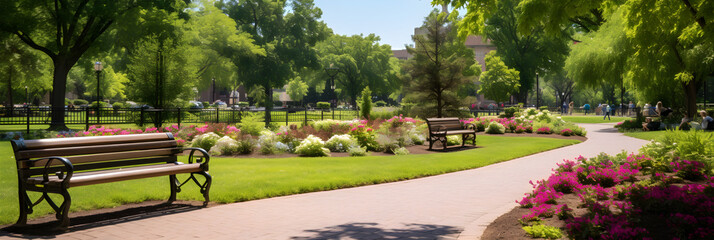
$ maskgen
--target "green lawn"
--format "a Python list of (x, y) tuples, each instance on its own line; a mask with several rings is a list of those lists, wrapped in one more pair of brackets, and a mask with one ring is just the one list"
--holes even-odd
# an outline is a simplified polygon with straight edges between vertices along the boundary
[(561, 116), (564, 121), (575, 123), (614, 123), (621, 122), (628, 119), (632, 119), (629, 117), (616, 117), (612, 116), (609, 120), (607, 119), (603, 120), (603, 116), (579, 116), (575, 115), (577, 116)]
[[(480, 167), (560, 147), (578, 143), (579, 141), (547, 138), (523, 137), (479, 136), (478, 144), (480, 148), (458, 152), (393, 156), (345, 157), (302, 158), (304, 157), (267, 159), (235, 158), (211, 158), (210, 173), (214, 178), (211, 194), (212, 201), (227, 203), (294, 194), (397, 181)], [(127, 203), (167, 199), (169, 194), (168, 177), (161, 177), (81, 187), (70, 189), (72, 200), (71, 211), (77, 211), (101, 208), (108, 208)], [(0, 162), (0, 224), (9, 224), (16, 220), (18, 213), (16, 171), (13, 161), (13, 155), (9, 142), (1, 142), (0, 147), (0, 155), (5, 161)], [(179, 199), (203, 200), (195, 185), (188, 186), (178, 195)], [(52, 212), (45, 202), (36, 207), (32, 219)], [(36, 199), (40, 194), (32, 194), (31, 198)]]
[(663, 135), (667, 132), (665, 131), (635, 131), (633, 132), (625, 132), (624, 135), (645, 140), (652, 140), (659, 137)]

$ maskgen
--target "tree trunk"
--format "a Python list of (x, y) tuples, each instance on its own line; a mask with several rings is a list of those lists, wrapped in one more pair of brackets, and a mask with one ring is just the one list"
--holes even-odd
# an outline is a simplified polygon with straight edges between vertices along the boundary
[(266, 129), (269, 126), (271, 118), (271, 111), (273, 107), (273, 92), (271, 87), (268, 83), (268, 85), (264, 85), (265, 100), (264, 105), (265, 103), (265, 120), (264, 120)]
[(686, 100), (686, 108), (687, 112), (686, 114), (689, 119), (693, 119), (693, 117), (697, 115), (697, 109), (696, 100), (698, 81), (696, 80), (692, 80), (687, 83), (683, 83), (683, 86), (685, 94)]
[(51, 97), (51, 123), (48, 130), (55, 131), (64, 131), (68, 130), (65, 124), (64, 114), (65, 112), (64, 104), (67, 76), (69, 71), (76, 61), (71, 61), (62, 56), (57, 56), (53, 62), (54, 66), (53, 79), (53, 93)]
[(437, 94), (437, 118), (442, 118), (442, 100), (441, 93)]

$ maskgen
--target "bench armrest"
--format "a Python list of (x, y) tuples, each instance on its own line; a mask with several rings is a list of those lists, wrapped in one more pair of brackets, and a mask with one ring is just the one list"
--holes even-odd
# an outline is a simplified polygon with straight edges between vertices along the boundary
[[(71, 162), (67, 159), (63, 157), (53, 156), (54, 157), (49, 157), (32, 160), (34, 162), (43, 160), (47, 160), (45, 166), (45, 170), (43, 174), (43, 182), (49, 182), (49, 175), (51, 174), (49, 171), (52, 167), (52, 163), (55, 159), (63, 163), (64, 167), (61, 171), (56, 173), (52, 173), (57, 175), (59, 179), (63, 179), (62, 184), (64, 188), (69, 188), (69, 181), (72, 176), (74, 171), (74, 167)], [(66, 175), (61, 173), (66, 171)]]
[(204, 171), (208, 171), (208, 164), (210, 160), (210, 156), (204, 149), (191, 147), (192, 148), (185, 148), (181, 151), (186, 151), (191, 150), (190, 154), (188, 159), (189, 163), (193, 163), (194, 157), (195, 152), (199, 152), (203, 155), (201, 156), (196, 158), (196, 163), (201, 163), (201, 167)]

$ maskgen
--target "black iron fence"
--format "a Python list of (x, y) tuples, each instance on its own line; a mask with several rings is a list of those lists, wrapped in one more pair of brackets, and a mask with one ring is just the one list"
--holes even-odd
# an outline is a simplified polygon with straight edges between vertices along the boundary
[[(64, 124), (82, 124), (87, 128), (91, 125), (108, 124), (135, 124), (140, 126), (149, 125), (159, 126), (164, 123), (176, 123), (180, 125), (188, 123), (240, 123), (246, 114), (256, 115), (261, 121), (265, 120), (265, 110), (255, 110), (224, 108), (186, 109), (179, 108), (167, 109), (125, 108), (102, 108), (80, 107), (78, 108), (64, 108)], [(294, 109), (274, 109), (270, 115), (270, 122), (303, 122), (328, 119), (345, 120), (350, 120), (358, 117), (358, 111), (354, 110), (328, 109), (314, 109), (296, 108)], [(41, 106), (30, 106), (28, 107), (0, 108), (0, 125), (27, 125), (28, 133), (31, 125), (46, 125), (51, 123), (53, 108)]]

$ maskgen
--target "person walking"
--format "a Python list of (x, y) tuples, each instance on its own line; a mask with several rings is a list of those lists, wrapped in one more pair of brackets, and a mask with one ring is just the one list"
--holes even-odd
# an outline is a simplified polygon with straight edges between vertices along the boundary
[(574, 102), (572, 100), (568, 105), (568, 115), (572, 115), (573, 110), (574, 106)]
[(628, 106), (629, 110), (629, 115), (634, 115), (635, 113), (635, 104), (631, 101), (630, 101)]
[(604, 121), (606, 117), (609, 121), (610, 119), (610, 115), (611, 109), (609, 105), (608, 104), (604, 104), (603, 106), (602, 104), (602, 110), (604, 115), (603, 119)]
[(586, 115), (588, 114), (591, 107), (590, 105), (586, 103), (586, 104), (583, 105), (583, 109), (585, 110), (585, 115)]

